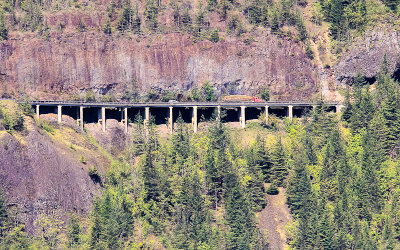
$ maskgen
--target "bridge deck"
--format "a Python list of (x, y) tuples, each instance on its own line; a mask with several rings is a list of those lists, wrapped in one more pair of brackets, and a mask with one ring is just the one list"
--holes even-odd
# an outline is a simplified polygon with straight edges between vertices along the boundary
[[(194, 106), (201, 107), (238, 107), (242, 106), (251, 107), (263, 107), (267, 106), (272, 107), (286, 107), (291, 105), (298, 107), (304, 107), (317, 105), (322, 105), (321, 103), (301, 101), (280, 101), (258, 102), (171, 102), (173, 103), (165, 102), (154, 102), (138, 103), (116, 102), (90, 102), (68, 101), (30, 101), (29, 103), (32, 105), (55, 106), (59, 105), (66, 106), (100, 107), (160, 107), (190, 107)], [(324, 105), (330, 106), (334, 106), (340, 104), (339, 102), (325, 102)]]

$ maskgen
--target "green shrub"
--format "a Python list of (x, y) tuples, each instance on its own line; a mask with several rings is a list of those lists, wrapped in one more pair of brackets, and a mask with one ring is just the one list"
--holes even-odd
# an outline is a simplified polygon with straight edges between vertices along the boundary
[(38, 119), (40, 120), (37, 120), (37, 123), (38, 127), (44, 130), (49, 133), (53, 134), (54, 133), (54, 129), (50, 124), (48, 121), (42, 120)]
[(259, 94), (260, 98), (261, 98), (266, 101), (269, 101), (270, 99), (270, 90), (266, 87), (264, 86), (259, 89)]
[(102, 184), (101, 178), (96, 167), (94, 166), (92, 166), (89, 170), (89, 176), (93, 182)]
[(80, 158), (80, 162), (84, 164), (87, 164), (87, 160), (86, 160), (85, 156), (82, 155)]
[(19, 104), (19, 107), (24, 115), (32, 117), (36, 114), (35, 113), (32, 107), (29, 103), (28, 101), (24, 101), (24, 102)]
[(278, 188), (274, 185), (271, 185), (267, 188), (266, 193), (270, 195), (275, 195), (279, 194), (279, 192)]
[(85, 101), (88, 102), (94, 102), (96, 101), (96, 97), (93, 91), (94, 90), (89, 89), (91, 90), (87, 90), (86, 92)]
[(3, 119), (2, 118), (2, 123), (5, 129), (9, 131), (22, 131), (24, 128), (24, 117), (21, 110), (17, 107), (19, 106), (14, 103), (11, 105), (7, 105), (7, 107), (0, 107), (1, 112)]
[(217, 28), (216, 30), (215, 28), (211, 33), (210, 38), (209, 40), (214, 43), (215, 43), (219, 42), (220, 38), (218, 32)]

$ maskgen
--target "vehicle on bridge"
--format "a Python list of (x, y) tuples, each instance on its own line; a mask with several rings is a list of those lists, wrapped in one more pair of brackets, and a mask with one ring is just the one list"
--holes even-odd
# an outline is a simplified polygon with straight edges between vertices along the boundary
[(264, 101), (260, 98), (254, 96), (240, 95), (227, 95), (229, 96), (225, 96), (224, 99), (225, 102), (262, 102)]

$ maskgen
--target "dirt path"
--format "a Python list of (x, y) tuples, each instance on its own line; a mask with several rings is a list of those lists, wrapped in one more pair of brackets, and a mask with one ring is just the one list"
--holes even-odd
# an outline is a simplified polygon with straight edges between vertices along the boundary
[[(288, 245), (286, 242), (286, 236), (285, 227), (287, 223), (291, 220), (291, 217), (288, 206), (286, 204), (286, 198), (285, 194), (286, 190), (283, 188), (279, 188), (279, 195), (266, 195), (267, 202), (267, 206), (262, 211), (258, 213), (259, 222), (259, 226), (261, 231), (266, 237), (269, 243), (270, 249), (275, 250), (288, 249)], [(269, 184), (265, 184), (265, 188), (268, 188)]]

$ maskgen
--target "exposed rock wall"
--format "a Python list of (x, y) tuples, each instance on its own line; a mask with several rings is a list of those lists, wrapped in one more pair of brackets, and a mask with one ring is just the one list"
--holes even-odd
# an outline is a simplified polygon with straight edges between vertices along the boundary
[(334, 68), (336, 79), (338, 84), (351, 84), (354, 77), (359, 73), (374, 81), (376, 76), (379, 71), (384, 55), (386, 55), (389, 66), (389, 72), (394, 73), (399, 66), (400, 60), (400, 41), (399, 32), (392, 28), (376, 28), (378, 29), (368, 31), (365, 35), (354, 42), (347, 52), (344, 52), (338, 63)]
[(25, 34), (0, 44), (0, 60), (1, 92), (28, 94), (34, 97), (51, 99), (62, 98), (67, 99), (69, 94), (76, 93), (89, 88), (93, 89), (98, 93), (104, 93), (112, 89), (119, 91), (130, 87), (135, 80), (139, 89), (144, 93), (153, 88), (167, 90), (184, 91), (208, 81), (214, 84), (219, 91), (230, 89), (239, 94), (254, 94), (260, 86), (269, 86), (275, 99), (291, 100), (310, 99), (318, 89), (318, 75), (316, 68), (306, 56), (301, 45), (291, 40), (268, 34), (260, 34), (255, 41), (248, 45), (237, 39), (227, 39), (215, 44), (208, 41), (193, 43), (190, 35), (172, 34), (142, 38), (111, 38), (96, 32), (61, 34), (53, 31), (48, 40), (37, 38)]

